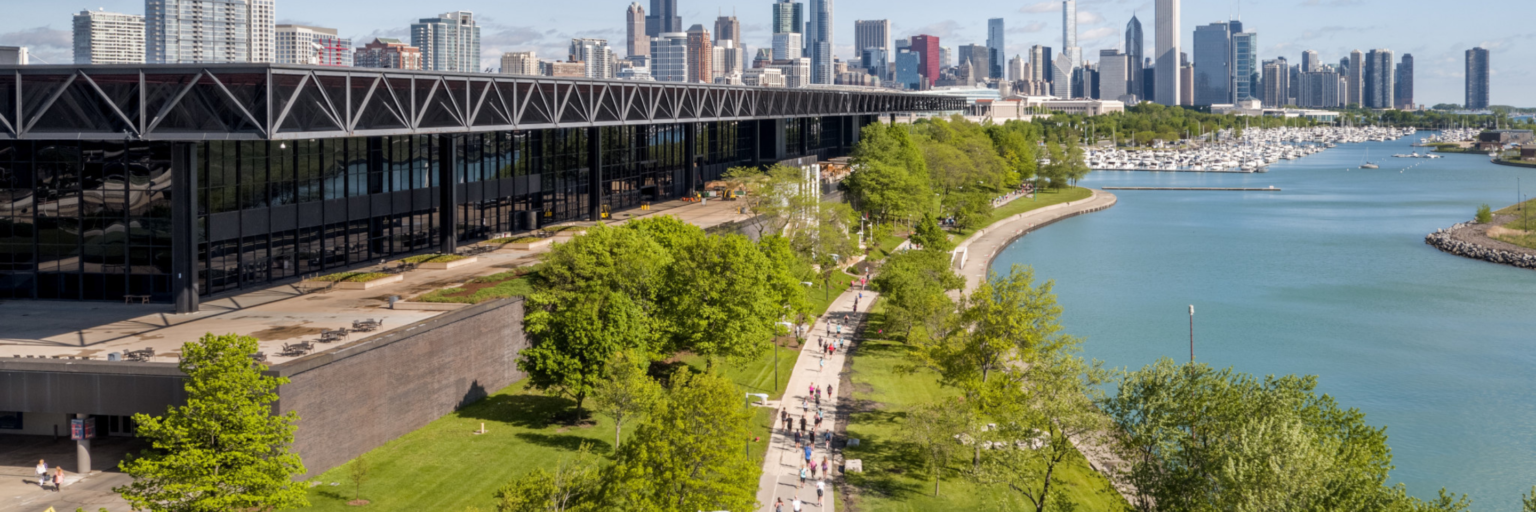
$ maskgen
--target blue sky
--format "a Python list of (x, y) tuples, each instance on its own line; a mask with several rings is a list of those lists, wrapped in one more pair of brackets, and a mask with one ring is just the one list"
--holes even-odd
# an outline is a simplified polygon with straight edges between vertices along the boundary
[[(1298, 63), (1302, 50), (1316, 49), (1324, 62), (1335, 62), (1353, 49), (1387, 48), (1416, 58), (1416, 101), (1425, 104), (1463, 102), (1464, 50), (1481, 45), (1492, 50), (1492, 103), (1536, 107), (1536, 87), (1529, 86), (1536, 63), (1536, 25), (1530, 25), (1531, 0), (1184, 0), (1181, 33), (1187, 53), (1195, 25), (1225, 20), (1239, 12), (1247, 30), (1258, 32), (1263, 60), (1281, 56)], [(537, 50), (542, 59), (563, 59), (571, 37), (605, 37), (622, 54), (623, 18), (628, 0), (451, 0), (428, 3), (404, 0), (277, 0), (277, 16), (280, 21), (334, 27), (359, 45), (376, 36), (405, 38), (412, 20), (451, 10), (471, 10), (483, 21), (483, 64), (492, 67), (499, 52)], [(853, 21), (859, 19), (891, 19), (896, 38), (924, 33), (939, 36), (944, 46), (985, 43), (987, 18), (1005, 18), (1009, 54), (1025, 53), (1032, 44), (1061, 47), (1060, 1), (922, 0), (835, 0), (837, 54), (845, 59), (853, 56)], [(71, 62), (70, 16), (87, 5), (68, 6), (55, 0), (0, 0), (6, 15), (0, 18), (0, 45), (27, 45), (39, 59), (52, 63)], [(1142, 21), (1150, 54), (1154, 29), (1152, 0), (1079, 0), (1079, 40), (1085, 56), (1096, 61), (1099, 49), (1120, 47), (1125, 22), (1135, 13)], [(746, 45), (753, 48), (768, 46), (769, 0), (677, 0), (685, 25), (701, 23), (710, 28), (718, 12), (735, 13), (743, 24)], [(89, 7), (142, 15), (144, 0), (95, 0)], [(649, 11), (649, 0), (640, 1)]]

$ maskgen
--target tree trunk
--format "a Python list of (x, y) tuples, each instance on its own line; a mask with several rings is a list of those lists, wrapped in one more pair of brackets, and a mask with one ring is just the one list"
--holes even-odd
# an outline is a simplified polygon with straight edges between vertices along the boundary
[(616, 423), (615, 430), (616, 428), (614, 448), (615, 453), (617, 452), (620, 445), (621, 439), (621, 426), (622, 420), (616, 418)]
[(1051, 476), (1054, 470), (1055, 463), (1049, 463), (1044, 479), (1041, 497), (1036, 503), (1036, 512), (1044, 512), (1046, 502), (1049, 495), (1049, 491), (1051, 483)]

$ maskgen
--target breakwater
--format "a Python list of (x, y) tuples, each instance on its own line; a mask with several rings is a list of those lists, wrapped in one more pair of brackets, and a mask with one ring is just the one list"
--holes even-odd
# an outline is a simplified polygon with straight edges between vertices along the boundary
[(1214, 187), (1116, 187), (1106, 186), (1101, 188), (1104, 190), (1128, 190), (1137, 191), (1160, 190), (1185, 191), (1254, 191), (1279, 192), (1283, 189), (1273, 187), (1265, 188)]
[[(1425, 243), (1445, 252), (1464, 257), (1521, 268), (1536, 269), (1536, 255), (1529, 252), (1520, 252), (1485, 246), (1486, 245), (1460, 239), (1457, 235), (1462, 231), (1473, 232), (1475, 224), (1459, 223), (1447, 229), (1438, 230), (1426, 236)], [(1482, 233), (1475, 233), (1480, 237)]]

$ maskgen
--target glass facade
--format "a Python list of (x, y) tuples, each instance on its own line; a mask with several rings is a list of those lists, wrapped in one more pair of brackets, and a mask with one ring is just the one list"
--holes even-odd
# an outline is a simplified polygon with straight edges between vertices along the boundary
[[(197, 284), (201, 295), (216, 294), (438, 249), (442, 230), (440, 177), (444, 157), (452, 158), (454, 238), (470, 242), (498, 234), (532, 230), (541, 225), (584, 219), (591, 213), (591, 158), (599, 157), (601, 204), (616, 211), (677, 197), (684, 185), (688, 149), (685, 124), (666, 124), (439, 135), (414, 135), (272, 141), (134, 142), (0, 140), (0, 298), (119, 300), (125, 295), (147, 295), (157, 302), (171, 300), (172, 156), (175, 144), (191, 144), (196, 207), (187, 216), (195, 222)], [(753, 121), (694, 124), (695, 185), (714, 179), (727, 167), (772, 161), (758, 144), (760, 127), (773, 125)], [(828, 156), (846, 150), (843, 117), (789, 119), (782, 122), (785, 158), (814, 154)]]

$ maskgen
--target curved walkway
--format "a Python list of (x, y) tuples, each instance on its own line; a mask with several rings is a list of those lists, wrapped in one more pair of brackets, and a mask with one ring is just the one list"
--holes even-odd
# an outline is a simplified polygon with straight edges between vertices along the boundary
[(956, 254), (964, 254), (957, 261), (957, 270), (966, 280), (966, 292), (974, 289), (985, 279), (994, 258), (1012, 242), (1034, 230), (1063, 219), (1108, 208), (1118, 202), (1115, 195), (1099, 190), (1093, 190), (1089, 198), (1035, 209), (999, 221), (980, 230), (957, 247)]

